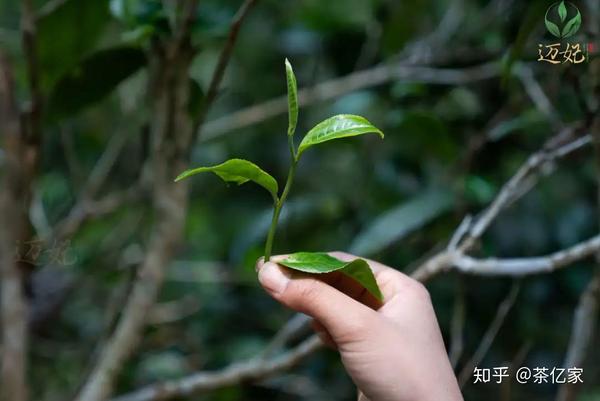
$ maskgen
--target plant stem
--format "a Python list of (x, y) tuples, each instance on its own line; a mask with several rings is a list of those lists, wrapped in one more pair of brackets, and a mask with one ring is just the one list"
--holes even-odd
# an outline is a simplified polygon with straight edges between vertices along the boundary
[(285, 186), (283, 192), (281, 196), (275, 204), (271, 225), (268, 234), (266, 244), (265, 243), (264, 260), (265, 262), (269, 261), (272, 253), (272, 248), (275, 234), (281, 210), (286, 199), (291, 189), (295, 173), (296, 166), (298, 161), (294, 155), (290, 166)]

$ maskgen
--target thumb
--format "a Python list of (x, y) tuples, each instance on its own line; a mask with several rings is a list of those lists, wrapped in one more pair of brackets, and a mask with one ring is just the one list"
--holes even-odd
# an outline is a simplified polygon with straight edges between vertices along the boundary
[(375, 316), (376, 312), (320, 280), (303, 274), (292, 278), (292, 272), (272, 262), (266, 262), (261, 267), (259, 262), (259, 273), (258, 277), (261, 284), (270, 295), (278, 301), (294, 310), (304, 313), (316, 319), (325, 327), (336, 343), (351, 341), (355, 340), (363, 331), (368, 329)]

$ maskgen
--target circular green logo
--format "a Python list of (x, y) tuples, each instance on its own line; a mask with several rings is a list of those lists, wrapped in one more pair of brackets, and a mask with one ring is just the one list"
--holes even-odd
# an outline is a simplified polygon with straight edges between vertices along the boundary
[(562, 39), (570, 37), (577, 33), (581, 25), (582, 20), (580, 11), (574, 4), (563, 0), (550, 6), (546, 12), (545, 17), (545, 25), (549, 32), (556, 37)]

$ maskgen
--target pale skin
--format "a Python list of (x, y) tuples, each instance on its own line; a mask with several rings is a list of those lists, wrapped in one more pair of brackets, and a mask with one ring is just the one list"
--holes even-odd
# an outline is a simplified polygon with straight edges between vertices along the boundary
[[(260, 283), (273, 298), (290, 308), (308, 315), (314, 319), (313, 327), (321, 339), (328, 345), (338, 350), (346, 370), (358, 388), (360, 401), (463, 401), (454, 373), (449, 361), (434, 310), (428, 292), (422, 284), (398, 271), (376, 262), (367, 260), (374, 273), (384, 297), (383, 302), (379, 301), (354, 281), (340, 273), (332, 273), (316, 276), (294, 272), (277, 264), (284, 256), (274, 256), (269, 263), (258, 260), (257, 267)], [(354, 260), (356, 256), (334, 251), (331, 255), (346, 261)]]

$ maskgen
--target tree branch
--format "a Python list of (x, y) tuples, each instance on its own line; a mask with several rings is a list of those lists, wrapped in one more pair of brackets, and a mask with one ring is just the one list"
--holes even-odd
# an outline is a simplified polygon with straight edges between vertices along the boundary
[(225, 44), (221, 52), (216, 66), (214, 70), (204, 102), (202, 109), (197, 119), (195, 131), (198, 138), (204, 127), (204, 123), (209, 110), (216, 98), (224, 75), (231, 58), (232, 52), (235, 45), (242, 25), (245, 19), (253, 7), (257, 2), (257, 0), (245, 0), (233, 18)]
[(489, 350), (492, 344), (504, 322), (508, 314), (512, 308), (516, 300), (520, 290), (520, 283), (514, 283), (510, 291), (504, 300), (500, 304), (492, 321), (485, 333), (480, 343), (472, 357), (464, 366), (459, 376), (459, 382), (461, 389), (466, 385), (473, 372), (474, 368), (480, 364)]
[(456, 368), (464, 350), (464, 328), (466, 316), (466, 297), (463, 277), (458, 277), (455, 292), (455, 300), (450, 327), (450, 337), (451, 339), (449, 353), (449, 357), (452, 367)]
[[(583, 364), (593, 342), (600, 306), (600, 269), (597, 269), (596, 274), (590, 282), (581, 296), (577, 307), (575, 313), (568, 349), (563, 365), (564, 368), (581, 367)], [(577, 398), (578, 386), (564, 384), (560, 386), (556, 401), (573, 401)]]
[(170, 381), (148, 386), (137, 391), (114, 398), (112, 401), (160, 401), (172, 399), (176, 397), (184, 397), (199, 393), (237, 384), (246, 381), (258, 381), (283, 371), (287, 370), (301, 362), (304, 358), (320, 348), (322, 344), (318, 337), (312, 336), (293, 349), (271, 359), (252, 359), (231, 365), (221, 371), (196, 373), (181, 379)]
[(175, 184), (173, 178), (187, 167), (187, 157), (192, 138), (193, 124), (188, 112), (189, 92), (188, 71), (195, 50), (190, 46), (182, 46), (181, 38), (172, 38), (164, 43), (155, 43), (151, 58), (150, 86), (151, 112), (151, 154), (149, 162), (153, 178), (153, 194), (154, 222), (147, 251), (122, 314), (117, 324), (115, 331), (104, 347), (89, 377), (83, 386), (76, 400), (81, 401), (103, 401), (111, 395), (114, 383), (124, 364), (136, 348), (144, 328), (148, 313), (155, 301), (164, 280), (165, 272), (169, 265), (180, 241), (185, 221), (188, 191), (185, 183)]
[[(373, 68), (353, 73), (341, 78), (337, 78), (321, 83), (309, 88), (303, 88), (298, 91), (298, 103), (299, 107), (335, 98), (357, 90), (372, 87), (396, 80), (405, 81), (427, 82), (433, 84), (458, 85), (489, 79), (497, 75), (499, 71), (497, 63), (488, 63), (462, 69), (451, 69), (424, 67), (408, 65), (401, 62), (394, 64), (381, 64)], [(207, 141), (215, 139), (237, 129), (244, 128), (285, 113), (287, 109), (287, 96), (282, 96), (229, 114), (206, 123), (204, 128), (207, 133), (202, 137), (201, 141)]]
[(37, 33), (35, 12), (33, 7), (32, 0), (21, 0), (22, 15), (21, 20), (22, 46), (25, 57), (30, 99), (29, 109), (24, 112), (25, 116), (23, 120), (24, 124), (22, 128), (26, 133), (26, 140), (31, 144), (39, 148), (41, 141), (41, 123), (43, 98), (40, 85), (40, 73), (37, 52)]
[(0, 234), (0, 245), (2, 277), (2, 325), (3, 347), (0, 383), (0, 397), (12, 401), (25, 401), (27, 397), (27, 381), (26, 377), (28, 341), (27, 320), (28, 306), (25, 292), (26, 280), (33, 268), (29, 263), (18, 261), (14, 251), (21, 253), (21, 245), (30, 239), (31, 233), (29, 214), (32, 197), (32, 183), (40, 160), (42, 99), (37, 52), (36, 24), (32, 0), (21, 0), (21, 42), (25, 60), (30, 102), (27, 110), (20, 111), (16, 104), (14, 82), (11, 66), (4, 54), (0, 52), (0, 123), (5, 136), (6, 166), (0, 208), (4, 228)]
[(481, 259), (477, 259), (457, 253), (451, 263), (454, 268), (462, 273), (484, 276), (505, 276), (518, 277), (535, 274), (549, 273), (556, 270), (570, 265), (576, 262), (591, 256), (600, 251), (600, 234), (588, 240), (575, 245), (569, 248), (541, 257), (516, 258), (512, 259), (499, 259), (493, 258)]
[(131, 187), (125, 190), (109, 194), (102, 198), (97, 200), (87, 199), (80, 199), (65, 218), (56, 224), (55, 229), (50, 233), (49, 238), (59, 241), (63, 240), (72, 236), (80, 229), (83, 224), (91, 219), (105, 216), (115, 211), (119, 208), (128, 203), (141, 198), (145, 189), (139, 184)]
[(556, 161), (590, 144), (591, 136), (587, 135), (571, 140), (565, 141), (565, 137), (570, 137), (573, 133), (573, 129), (567, 129), (549, 141), (543, 149), (530, 156), (513, 177), (509, 179), (489, 206), (475, 219), (469, 223), (468, 229), (461, 224), (453, 238), (451, 247), (433, 256), (423, 263), (410, 276), (420, 281), (426, 282), (440, 273), (451, 268), (459, 256), (472, 248), (499, 214), (527, 192), (540, 177), (547, 174)]
[(19, 120), (19, 112), (16, 104), (12, 69), (4, 54), (0, 50), (0, 130), (4, 135), (5, 163), (5, 171), (2, 190), (0, 192), (0, 213), (2, 220), (2, 227), (0, 227), (0, 267), (2, 335), (2, 345), (0, 381), (0, 399), (4, 401), (25, 401), (27, 397), (26, 372), (26, 358), (28, 346), (27, 323), (27, 304), (24, 291), (23, 271), (15, 256), (15, 249), (27, 232), (23, 224), (27, 217), (21, 204), (23, 191), (22, 148)]

